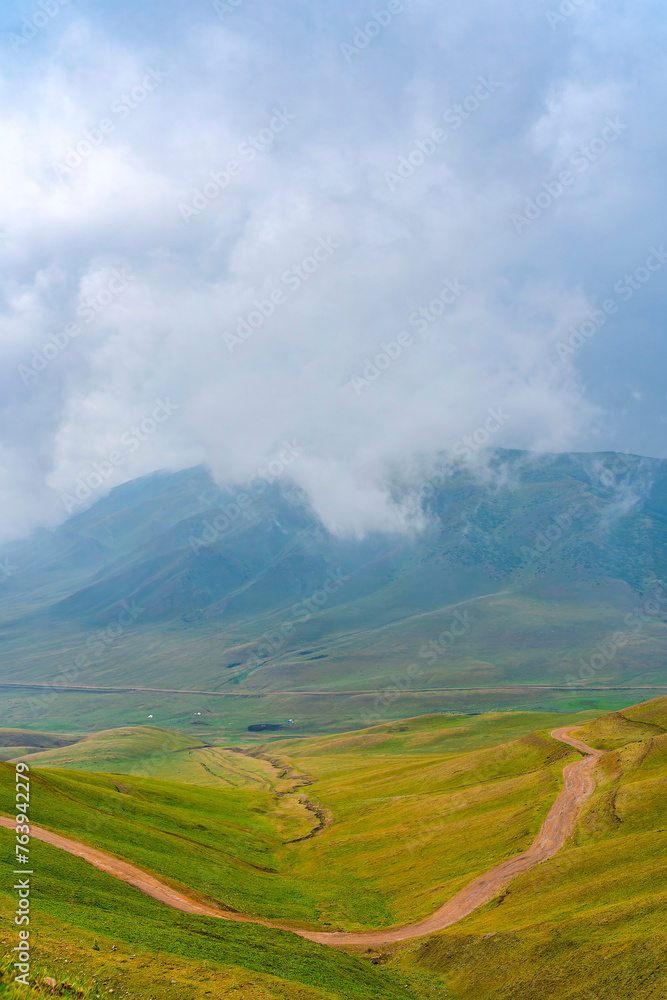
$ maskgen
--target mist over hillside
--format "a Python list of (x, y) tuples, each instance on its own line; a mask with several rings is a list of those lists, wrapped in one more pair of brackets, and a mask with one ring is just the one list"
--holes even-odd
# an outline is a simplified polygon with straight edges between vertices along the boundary
[(667, 462), (614, 453), (541, 456), (499, 449), (488, 452), (477, 465), (437, 463), (426, 472), (392, 479), (391, 493), (402, 514), (402, 530), (353, 537), (332, 535), (317, 519), (302, 493), (287, 481), (259, 480), (221, 490), (203, 466), (177, 473), (157, 473), (118, 487), (55, 530), (43, 530), (4, 551), (5, 580), (0, 591), (4, 683), (47, 683), (73, 700), (74, 688), (129, 687), (215, 694), (262, 702), (261, 716), (286, 693), (330, 696), (351, 706), (361, 721), (383, 710), (397, 711), (406, 698), (421, 700), (415, 708), (461, 708), (456, 692), (478, 689), (487, 708), (523, 704), (529, 690), (532, 706), (549, 705), (557, 688), (571, 695), (583, 688), (632, 688), (666, 685), (667, 557)]

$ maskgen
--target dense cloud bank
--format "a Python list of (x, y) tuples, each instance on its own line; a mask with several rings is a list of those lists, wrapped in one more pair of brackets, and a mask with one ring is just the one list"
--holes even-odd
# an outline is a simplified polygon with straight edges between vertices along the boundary
[(396, 513), (385, 500), (395, 470), (443, 448), (471, 461), (488, 444), (556, 450), (614, 448), (664, 455), (659, 326), (665, 281), (662, 109), (666, 15), (658, 2), (530, 4), (477, 0), (463, 9), (426, 0), (381, 5), (223, 0), (190, 8), (51, 2), (28, 12), (5, 8), (1, 108), (4, 143), (0, 254), (2, 258), (0, 489), (4, 539), (67, 516), (79, 494), (89, 502), (116, 483), (158, 468), (207, 463), (219, 480), (245, 481), (290, 449), (286, 468), (329, 526), (341, 531), (396, 524)]

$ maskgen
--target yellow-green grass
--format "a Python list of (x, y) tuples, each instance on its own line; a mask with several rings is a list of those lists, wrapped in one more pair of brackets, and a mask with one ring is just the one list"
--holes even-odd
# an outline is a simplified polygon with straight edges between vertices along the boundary
[(209, 787), (249, 787), (268, 791), (276, 787), (276, 771), (267, 760), (207, 744), (195, 737), (150, 726), (139, 726), (108, 730), (83, 737), (73, 745), (32, 753), (28, 756), (15, 751), (11, 761), (24, 760), (32, 767), (53, 767), (161, 778)]
[[(667, 713), (666, 698), (591, 722), (589, 716), (428, 717), (343, 736), (273, 742), (266, 751), (314, 780), (307, 794), (331, 810), (335, 823), (311, 839), (288, 845), (290, 822), (276, 813), (285, 798), (263, 790), (193, 787), (146, 778), (34, 768), (31, 772), (36, 821), (132, 860), (189, 894), (301, 925), (355, 929), (420, 919), (473, 877), (528, 845), (560, 788), (564, 763), (578, 755), (547, 736), (551, 726), (580, 723), (582, 737), (624, 741), (600, 759), (597, 788), (568, 844), (555, 857), (514, 880), (505, 892), (457, 925), (428, 940), (373, 955), (413, 997), (439, 995), (466, 1000), (550, 1000), (556, 998), (663, 1000), (667, 983), (667, 954), (663, 913), (667, 898), (667, 734), (659, 728)], [(157, 940), (171, 954), (199, 960), (210, 945), (220, 963), (249, 969), (238, 933), (259, 973), (273, 975), (276, 967), (261, 966), (274, 933), (292, 943), (295, 937), (246, 925), (229, 925), (159, 909), (160, 920), (173, 922), (163, 938), (135, 927), (145, 923), (143, 906), (161, 907), (126, 886), (108, 886), (109, 877), (93, 871), (91, 880), (106, 879), (103, 899), (80, 898), (79, 925), (109, 940), (109, 923), (126, 943), (150, 953)], [(46, 865), (44, 912), (56, 905), (55, 878), (69, 899), (74, 879), (79, 893), (89, 865), (36, 843), (36, 859)], [(294, 959), (303, 985), (320, 988), (312, 968)], [(126, 899), (133, 926), (119, 925), (117, 893)], [(0, 765), (3, 808), (11, 787), (11, 767)], [(329, 996), (383, 996), (380, 991), (354, 994), (347, 982)]]
[[(587, 720), (537, 717), (541, 732), (507, 740), (522, 717), (493, 719), (433, 716), (344, 736), (272, 743), (269, 750), (277, 759), (288, 751), (295, 770), (315, 778), (307, 793), (333, 811), (335, 824), (309, 841), (287, 845), (273, 812), (282, 799), (260, 790), (191, 788), (154, 779), (32, 769), (35, 820), (137, 862), (193, 896), (240, 904), (236, 907), (309, 925), (356, 928), (418, 919), (468, 880), (529, 843), (560, 787), (563, 764), (577, 755), (547, 737), (550, 725)], [(597, 787), (569, 844), (553, 858), (514, 880), (507, 890), (459, 924), (429, 939), (366, 956), (395, 977), (368, 986), (355, 971), (357, 994), (342, 977), (337, 992), (322, 988), (291, 935), (234, 925), (172, 913), (95, 871), (90, 878), (106, 880), (103, 894), (94, 902), (80, 895), (89, 865), (35, 842), (36, 860), (46, 865), (41, 920), (47, 921), (57, 895), (76, 896), (76, 925), (106, 941), (123, 940), (136, 953), (164, 947), (176, 985), (140, 996), (172, 996), (196, 975), (190, 963), (217, 957), (211, 994), (192, 991), (192, 997), (223, 994), (221, 976), (238, 976), (246, 997), (384, 996), (380, 990), (401, 987), (407, 997), (445, 996), (465, 1000), (561, 1000), (663, 1000), (667, 983), (667, 953), (663, 914), (667, 899), (667, 735), (657, 729), (667, 713), (666, 698), (581, 726), (582, 736), (625, 740), (601, 759)], [(287, 987), (271, 947), (275, 933), (292, 948)], [(144, 906), (159, 907), (160, 920), (175, 922), (165, 934), (145, 919)], [(80, 828), (83, 816), (103, 816), (101, 827)], [(132, 927), (120, 918), (116, 894), (122, 894)], [(10, 766), (0, 767), (0, 786), (11, 776)], [(276, 981), (247, 977), (248, 967)], [(293, 988), (297, 968), (301, 993), (278, 992)]]
[(0, 760), (8, 760), (34, 754), (43, 750), (66, 746), (77, 741), (78, 737), (70, 737), (21, 729), (0, 728)]
[[(267, 917), (281, 913), (308, 918), (312, 909), (312, 898), (302, 899), (302, 886), (287, 872), (282, 878), (278, 859), (285, 841), (305, 836), (317, 825), (313, 816), (297, 799), (292, 808), (283, 798), (258, 790), (209, 788), (132, 776), (48, 769), (30, 769), (32, 823), (67, 835), (135, 863), (195, 898), (211, 900), (236, 910), (249, 909)], [(13, 794), (13, 768), (0, 764), (0, 802), (3, 812), (10, 813)]]
[[(14, 982), (13, 955), (7, 954), (4, 963), (0, 963), (0, 995), (19, 1000), (53, 997), (55, 992), (43, 979), (56, 979), (55, 994), (68, 1000), (99, 1000), (112, 992), (123, 997), (150, 998), (154, 1000), (205, 1000), (222, 997), (238, 1000), (331, 1000), (340, 994), (327, 988), (321, 988), (227, 962), (203, 961), (172, 953), (157, 940), (153, 951), (127, 944), (117, 936), (110, 937), (66, 924), (40, 912), (38, 936), (33, 944), (29, 987)], [(15, 944), (15, 935), (6, 930), (0, 931), (0, 951), (10, 952)], [(375, 981), (370, 977), (370, 990), (358, 994), (374, 999)], [(414, 997), (410, 991), (392, 995), (405, 998)], [(374, 977), (380, 990), (384, 976)], [(346, 970), (342, 970), (342, 985), (347, 985)], [(332, 964), (335, 977), (337, 971), (335, 955)]]
[(639, 705), (604, 715), (590, 722), (575, 734), (599, 749), (612, 750), (633, 742), (640, 742), (667, 732), (667, 698), (663, 697)]
[(349, 753), (374, 754), (436, 753), (452, 755), (495, 746), (535, 731), (547, 733), (553, 728), (577, 724), (582, 725), (598, 716), (598, 712), (590, 710), (571, 714), (540, 712), (502, 712), (471, 715), (456, 713), (443, 713), (423, 715), (344, 734), (286, 739), (278, 737), (265, 744), (274, 752), (281, 752), (296, 760), (300, 758), (333, 755), (338, 758)]
[[(155, 901), (130, 886), (49, 845), (33, 841), (31, 859), (34, 872), (30, 930), (34, 954), (33, 974), (41, 979), (43, 975), (84, 987), (84, 997), (108, 997), (111, 988), (117, 996), (157, 1000), (200, 1000), (229, 996), (241, 1000), (412, 1000), (419, 995), (403, 985), (407, 980), (374, 968), (370, 963), (320, 946), (289, 933), (184, 914)], [(11, 950), (19, 938), (12, 923), (17, 901), (10, 888), (14, 880), (9, 862), (10, 832), (0, 829), (0, 913), (3, 919), (2, 945)], [(32, 991), (5, 993), (19, 1000), (51, 994)]]
[[(74, 766), (80, 769), (95, 771), (110, 770), (117, 765), (132, 767), (145, 761), (164, 757), (171, 758), (176, 754), (192, 748), (200, 748), (205, 745), (201, 740), (179, 733), (150, 726), (138, 726), (107, 730), (82, 737), (71, 745), (42, 750), (30, 755), (30, 766)], [(14, 759), (20, 759), (18, 753)]]
[[(568, 723), (584, 723), (596, 715), (591, 711), (565, 716), (559, 714), (511, 712), (472, 716), (453, 714), (428, 715), (346, 734), (304, 739), (249, 739), (237, 742), (235, 746), (217, 746), (188, 735), (151, 726), (125, 727), (70, 739), (64, 747), (31, 752), (29, 758), (17, 746), (7, 759), (29, 761), (30, 765), (156, 777), (211, 787), (243, 787), (284, 792), (299, 776), (290, 765), (290, 759), (330, 756), (335, 768), (346, 758), (354, 764), (350, 752), (364, 755), (419, 754), (453, 755), (501, 744), (535, 729), (547, 736), (551, 728)], [(272, 760), (283, 764), (284, 780)]]
[(621, 720), (613, 713), (584, 728), (583, 736), (599, 742), (624, 740), (624, 744), (606, 753), (596, 770), (597, 787), (566, 847), (554, 857), (514, 880), (503, 894), (456, 926), (427, 941), (403, 950), (392, 960), (400, 966), (424, 968), (444, 974), (464, 1000), (508, 1000), (517, 996), (531, 1000), (546, 1000), (555, 997), (573, 1000), (631, 998), (662, 1000), (667, 993), (667, 928), (664, 917), (667, 890), (667, 732), (655, 736), (656, 728), (667, 719), (667, 697), (624, 711)]
[[(349, 930), (386, 926), (420, 919), (481, 872), (529, 847), (562, 784), (562, 768), (578, 754), (549, 738), (532, 735), (501, 743), (523, 720), (504, 716), (474, 721), (476, 728), (466, 731), (467, 719), (434, 716), (364, 733), (321, 739), (271, 746), (272, 753), (299, 745), (300, 751), (289, 758), (297, 765), (274, 791), (190, 786), (139, 777), (34, 768), (34, 821), (128, 859), (191, 893), (240, 910), (305, 926), (328, 926)], [(300, 773), (310, 775), (309, 798), (334, 823), (309, 839), (320, 823), (300, 794), (284, 794), (284, 785)], [(483, 748), (466, 753), (461, 748), (475, 744)]]
[[(532, 734), (513, 742), (464, 754), (416, 752), (415, 742), (407, 753), (370, 753), (364, 738), (340, 739), (346, 749), (308, 757), (304, 752), (291, 755), (299, 768), (317, 777), (312, 789), (334, 814), (334, 825), (320, 835), (285, 852), (285, 862), (306, 884), (327, 872), (320, 890), (320, 922), (346, 929), (404, 923), (424, 917), (479, 874), (530, 846), (562, 785), (562, 771), (566, 762), (579, 756), (555, 741)], [(415, 740), (415, 731), (425, 738), (424, 727), (417, 724), (406, 741)], [(380, 739), (386, 734), (367, 734)], [(378, 901), (371, 910), (370, 900)]]
[[(33, 821), (133, 861), (190, 895), (297, 924), (353, 928), (380, 926), (419, 918), (478, 873), (530, 843), (560, 787), (563, 763), (577, 756), (555, 741), (529, 734), (515, 741), (506, 737), (546, 721), (543, 716), (482, 718), (434, 716), (331, 740), (302, 741), (288, 774), (310, 773), (314, 780), (307, 794), (333, 811), (335, 824), (310, 840), (286, 844), (314, 828), (313, 815), (284, 815), (290, 796), (260, 790), (198, 787), (137, 776), (131, 770), (168, 736), (154, 730), (127, 735), (105, 733), (66, 751), (85, 751), (90, 766), (113, 758), (116, 770), (124, 758), (129, 773), (81, 772), (31, 766)], [(33, 858), (51, 856), (49, 872), (68, 883), (74, 866), (95, 880), (109, 878), (46, 845), (33, 842)], [(99, 936), (104, 930), (97, 918), (114, 912), (106, 901), (87, 908), (83, 924)], [(0, 768), (4, 812), (12, 790), (12, 769), (9, 765)], [(70, 884), (51, 896), (41, 868), (45, 907), (55, 904), (56, 895), (73, 896)], [(112, 891), (134, 895), (130, 911), (136, 918), (137, 891), (122, 886)], [(277, 763), (292, 744), (267, 748)], [(169, 920), (188, 920), (190, 927), (202, 927), (202, 919), (171, 914)], [(170, 752), (173, 762), (209, 748)], [(432, 995), (429, 976), (425, 992), (414, 995)]]

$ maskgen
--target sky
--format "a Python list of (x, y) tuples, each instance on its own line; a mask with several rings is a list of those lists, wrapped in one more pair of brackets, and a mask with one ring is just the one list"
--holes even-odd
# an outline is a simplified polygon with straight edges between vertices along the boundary
[(538, 451), (617, 450), (667, 458), (664, 319), (667, 294), (665, 127), (667, 12), (658, 0), (471, 0), (466, 5), (430, 0), (283, 0), (198, 0), (193, 4), (9, 0), (0, 10), (0, 110), (3, 145), (0, 192), (0, 542), (63, 520), (121, 482), (153, 471), (207, 464), (219, 482), (242, 482), (268, 468), (303, 487), (328, 528), (356, 533), (391, 523), (386, 487), (392, 476), (443, 451), (473, 461), (485, 446), (519, 447)]

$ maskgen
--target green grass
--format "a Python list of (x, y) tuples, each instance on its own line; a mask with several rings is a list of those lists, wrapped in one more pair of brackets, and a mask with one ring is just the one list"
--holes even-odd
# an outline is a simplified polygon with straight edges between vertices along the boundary
[[(540, 690), (527, 686), (505, 691), (499, 688), (458, 692), (454, 690), (415, 690), (385, 697), (382, 692), (391, 687), (396, 670), (388, 668), (376, 695), (349, 695), (333, 692), (316, 695), (273, 692), (252, 694), (241, 690), (224, 697), (189, 694), (131, 693), (105, 694), (64, 691), (33, 720), (29, 708), (37, 692), (26, 690), (11, 692), (0, 689), (0, 718), (8, 724), (42, 729), (47, 723), (54, 733), (90, 734), (104, 729), (148, 725), (180, 731), (206, 741), (220, 737), (235, 741), (250, 738), (247, 727), (256, 723), (282, 723), (287, 719), (296, 719), (296, 726), (288, 732), (302, 737), (342, 733), (366, 728), (372, 723), (399, 722), (405, 718), (439, 712), (481, 713), (514, 712), (541, 712), (571, 714), (586, 710), (595, 715), (625, 708), (653, 694), (645, 691)], [(194, 725), (193, 716), (200, 710), (204, 721)], [(383, 700), (380, 709), (376, 709), (376, 698)], [(377, 718), (368, 718), (368, 713), (377, 713)]]
[[(237, 910), (248, 908), (266, 917), (281, 913), (297, 918), (309, 916), (310, 899), (300, 900), (300, 887), (293, 877), (278, 878), (279, 853), (283, 847), (281, 837), (293, 839), (312, 829), (314, 823), (304, 807), (302, 816), (286, 814), (279, 799), (269, 793), (235, 789), (223, 790), (152, 779), (49, 769), (31, 769), (32, 821), (129, 860), (197, 898), (209, 899)], [(6, 764), (0, 768), (3, 804), (11, 790), (11, 774)]]
[(83, 737), (67, 746), (46, 750), (32, 749), (28, 755), (17, 746), (9, 760), (25, 760), (33, 767), (52, 767), (160, 778), (208, 787), (246, 787), (264, 790), (284, 790), (288, 785), (279, 779), (277, 770), (268, 761), (226, 748), (205, 743), (193, 736), (149, 726), (109, 730)]
[(660, 736), (667, 732), (667, 698), (659, 698), (645, 703), (599, 717), (581, 729), (581, 738), (585, 740), (598, 749), (613, 750), (635, 742), (642, 743), (652, 737)]
[(421, 968), (443, 975), (464, 1000), (509, 1000), (519, 996), (528, 1000), (549, 1000), (553, 997), (576, 1000), (661, 1000), (667, 992), (667, 936), (663, 914), (667, 901), (667, 731), (667, 697), (590, 722), (580, 733), (593, 744), (616, 744), (602, 759), (597, 770), (597, 787), (567, 845), (554, 857), (514, 880), (506, 891), (456, 926), (423, 943), (401, 950), (391, 958), (396, 967)]
[(342, 760), (353, 754), (361, 754), (365, 757), (369, 754), (459, 754), (495, 746), (526, 735), (532, 731), (547, 732), (554, 728), (570, 724), (584, 723), (598, 716), (595, 711), (589, 710), (566, 715), (544, 712), (496, 712), (469, 716), (462, 714), (430, 714), (399, 720), (395, 723), (374, 726), (362, 731), (338, 735), (285, 740), (278, 736), (266, 745), (273, 752), (280, 752), (295, 760), (303, 756), (309, 758), (332, 755)]
[[(30, 752), (30, 766), (76, 766), (83, 770), (100, 771), (109, 771), (120, 765), (123, 769), (146, 766), (163, 758), (173, 764), (177, 755), (192, 749), (200, 749), (205, 745), (196, 738), (150, 726), (138, 727), (128, 727), (104, 731), (83, 737), (68, 746)], [(15, 759), (19, 759), (19, 755), (15, 753)]]
[[(561, 785), (563, 764), (578, 755), (545, 736), (512, 737), (535, 726), (562, 722), (562, 717), (500, 715), (493, 717), (434, 716), (338, 737), (273, 743), (265, 748), (275, 764), (222, 749), (191, 746), (183, 736), (146, 728), (107, 732), (44, 756), (94, 768), (90, 772), (35, 767), (36, 757), (31, 758), (34, 805), (33, 821), (130, 860), (199, 897), (238, 910), (306, 926), (329, 926), (349, 930), (389, 925), (423, 917), (464, 884), (505, 857), (523, 851), (534, 838)], [(161, 767), (198, 768), (205, 784), (169, 782), (140, 776), (151, 750)], [(215, 755), (221, 776), (227, 763), (247, 762), (248, 771), (240, 771), (245, 787), (235, 787), (201, 767), (203, 754)], [(333, 825), (307, 841), (301, 839), (316, 829), (317, 819), (302, 798), (305, 794), (333, 820)], [(0, 767), (0, 783), (10, 790), (11, 767)], [(265, 787), (250, 783), (261, 766)], [(106, 765), (115, 775), (97, 771)]]
[[(591, 680), (570, 689), (566, 678), (578, 675), (580, 657), (591, 656), (600, 640), (618, 631), (629, 608), (615, 595), (596, 588), (582, 599), (504, 591), (467, 601), (443, 600), (434, 608), (430, 599), (423, 607), (404, 606), (384, 592), (367, 607), (361, 599), (327, 607), (307, 621), (296, 622), (285, 646), (241, 678), (221, 667), (221, 662), (244, 662), (256, 642), (291, 621), (289, 607), (234, 621), (204, 621), (187, 627), (181, 622), (156, 626), (148, 623), (122, 636), (93, 661), (79, 680), (87, 685), (140, 686), (147, 692), (0, 690), (0, 719), (8, 726), (44, 728), (46, 718), (55, 731), (88, 731), (146, 724), (151, 714), (156, 725), (193, 732), (205, 739), (209, 733), (238, 739), (251, 724), (295, 719), (302, 734), (334, 733), (436, 711), (486, 712), (544, 710), (567, 713), (589, 708), (599, 713), (624, 707), (663, 691), (644, 690), (645, 686), (667, 684), (664, 668), (665, 622), (651, 621)], [(6, 655), (26, 662), (21, 678), (51, 682), (58, 672), (43, 665), (72, 662), (84, 649), (88, 633), (78, 627), (49, 621), (49, 630), (42, 633), (38, 624), (27, 649), (24, 635), (6, 640)], [(463, 610), (475, 618), (469, 630), (431, 662), (426, 647), (450, 627), (455, 613)], [(423, 671), (413, 678), (407, 671), (412, 663)], [(300, 655), (305, 649), (324, 659)], [(192, 694), (183, 688), (216, 693)], [(150, 689), (175, 688), (174, 694)]]
[[(1, 690), (0, 718), (6, 726), (43, 728), (43, 720), (63, 731), (91, 731), (153, 722), (162, 727), (213, 731), (235, 739), (251, 724), (296, 719), (303, 735), (346, 731), (379, 722), (441, 710), (457, 711), (618, 709), (659, 693), (667, 681), (664, 652), (667, 632), (662, 599), (589, 681), (568, 689), (568, 674), (578, 678), (580, 665), (623, 629), (628, 611), (654, 594), (650, 580), (666, 576), (666, 463), (624, 458), (629, 483), (642, 484), (651, 467), (652, 493), (619, 517), (616, 488), (602, 486), (590, 463), (612, 463), (613, 455), (532, 456), (499, 450), (488, 455), (500, 477), (492, 486), (467, 470), (451, 470), (426, 501), (427, 527), (419, 533), (340, 540), (324, 532), (309, 509), (275, 485), (252, 503), (218, 539), (195, 555), (190, 542), (219, 508), (232, 502), (235, 490), (221, 494), (203, 468), (145, 478), (119, 487), (54, 532), (46, 531), (10, 546), (7, 553), (20, 569), (3, 585), (0, 606), (6, 681), (54, 683), (54, 691)], [(328, 573), (340, 570), (345, 583), (309, 614), (298, 604), (320, 590)], [(129, 594), (141, 609), (134, 621), (109, 635)], [(422, 489), (421, 476), (393, 484), (397, 492)], [(450, 630), (458, 614), (470, 625), (454, 639)], [(74, 681), (100, 690), (72, 691), (72, 664), (79, 661)], [(555, 517), (561, 522), (553, 541), (546, 539)], [(561, 517), (573, 504), (578, 505), (577, 517)], [(267, 649), (266, 635), (282, 636)], [(255, 652), (257, 665), (242, 667)], [(239, 662), (241, 674), (225, 668)]]
[(534, 725), (562, 724), (562, 716), (515, 715), (468, 718), (443, 716), (409, 719), (396, 726), (383, 726), (345, 736), (271, 743), (272, 753), (284, 753), (298, 768), (316, 778), (311, 790), (334, 813), (334, 827), (285, 855), (291, 869), (306, 883), (327, 871), (327, 897), (322, 886), (320, 921), (346, 930), (402, 923), (424, 917), (468, 882), (503, 859), (523, 851), (531, 843), (560, 788), (564, 763), (577, 757), (562, 744), (534, 734), (506, 742), (520, 732), (529, 734)]
[[(504, 892), (457, 925), (428, 939), (357, 956), (314, 946), (289, 933), (176, 913), (70, 856), (35, 841), (33, 858), (41, 883), (34, 903), (47, 957), (62, 964), (72, 953), (85, 974), (112, 988), (133, 984), (136, 996), (191, 998), (220, 995), (266, 998), (447, 997), (453, 1000), (627, 1000), (662, 1000), (667, 986), (667, 944), (663, 916), (667, 898), (667, 697), (593, 720), (590, 712), (568, 717), (518, 713), (473, 717), (433, 715), (337, 736), (273, 741), (265, 746), (272, 788), (196, 786), (127, 774), (34, 768), (31, 772), (36, 821), (128, 859), (190, 895), (295, 924), (346, 929), (374, 927), (420, 919), (482, 871), (528, 846), (560, 788), (563, 764), (579, 756), (547, 735), (555, 725), (580, 725), (584, 739), (614, 742), (599, 764), (597, 787), (568, 843), (556, 856), (514, 880)], [(313, 781), (301, 790), (331, 813), (335, 824), (308, 841), (286, 843), (299, 820), (280, 812), (289, 796), (276, 794), (299, 774)], [(164, 734), (142, 730), (135, 740), (107, 733), (99, 744), (133, 767)], [(12, 767), (0, 764), (0, 790), (3, 806), (12, 791)], [(147, 985), (151, 969), (157, 965), (170, 974)], [(101, 953), (92, 953), (91, 937), (100, 940)]]
[[(45, 844), (33, 841), (32, 862), (40, 883), (32, 903), (32, 924), (39, 936), (38, 963), (59, 979), (81, 968), (90, 983), (94, 975), (104, 987), (102, 995), (108, 995), (108, 989), (131, 988), (133, 996), (186, 1000), (221, 995), (224, 987), (231, 996), (322, 1000), (408, 1000), (415, 995), (394, 977), (356, 958), (314, 944), (289, 933), (178, 913), (82, 861)], [(4, 887), (12, 884), (9, 866), (3, 863), (0, 898), (4, 918), (10, 917), (16, 904)], [(93, 949), (96, 939), (105, 959), (101, 963)], [(8, 831), (2, 831), (3, 844), (9, 841)]]

